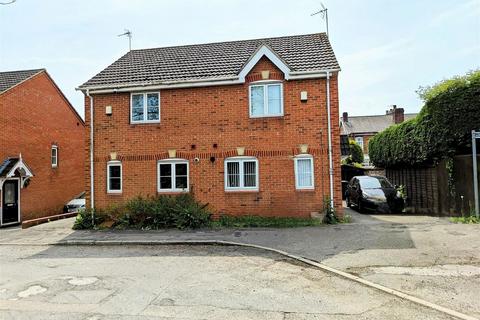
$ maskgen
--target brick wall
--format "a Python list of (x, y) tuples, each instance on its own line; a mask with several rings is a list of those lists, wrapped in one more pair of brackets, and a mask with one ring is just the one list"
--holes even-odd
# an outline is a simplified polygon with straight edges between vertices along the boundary
[[(190, 159), (190, 186), (199, 201), (210, 203), (216, 213), (270, 215), (306, 216), (322, 207), (323, 198), (329, 191), (327, 146), (326, 79), (284, 81), (284, 117), (249, 119), (248, 82), (260, 79), (261, 70), (270, 70), (270, 78), (283, 80), (283, 73), (266, 58), (262, 58), (246, 78), (247, 83), (236, 85), (162, 90), (160, 94), (161, 106), (161, 124), (129, 124), (130, 93), (94, 94), (95, 176), (95, 207), (105, 207), (112, 203), (123, 201), (137, 195), (152, 195), (157, 193), (157, 160), (168, 158), (167, 149), (177, 149), (177, 158)], [(245, 154), (258, 157), (259, 164), (259, 192), (224, 192), (224, 158), (236, 155), (236, 147), (245, 147)], [(298, 144), (309, 144), (309, 153), (314, 154), (315, 191), (296, 191), (295, 186), (293, 156), (299, 153)], [(123, 193), (119, 195), (106, 194), (106, 167), (110, 152), (116, 152), (122, 161), (123, 177)], [(341, 205), (339, 126), (334, 124), (332, 132), (335, 169), (335, 197), (337, 205)], [(337, 78), (335, 74), (331, 81), (332, 124), (339, 123)], [(87, 97), (85, 101), (87, 130), (89, 130), (89, 101)], [(308, 102), (300, 102), (300, 91), (308, 91)], [(113, 113), (110, 117), (104, 113), (107, 105), (112, 106)], [(86, 186), (90, 191), (88, 165), (86, 171)], [(85, 155), (89, 157), (87, 133)], [(199, 162), (191, 161), (196, 157), (200, 158)]]
[[(83, 122), (72, 110), (69, 104), (56, 86), (46, 73), (43, 72), (0, 95), (0, 161), (9, 156), (18, 156), (20, 152), (25, 162), (33, 172), (34, 176), (27, 188), (21, 189), (21, 219), (26, 220), (61, 213), (65, 203), (84, 190), (84, 138), (85, 130)], [(58, 168), (51, 168), (51, 147), (53, 143), (58, 146), (59, 157)]]

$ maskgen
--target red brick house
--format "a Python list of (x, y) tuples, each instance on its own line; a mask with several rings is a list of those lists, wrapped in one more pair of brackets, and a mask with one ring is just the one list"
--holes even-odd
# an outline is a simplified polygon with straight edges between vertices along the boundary
[(0, 72), (0, 143), (0, 225), (3, 226), (62, 213), (64, 204), (84, 190), (84, 142), (85, 126), (84, 122), (54, 82), (45, 69), (37, 69), (8, 72)]
[(369, 164), (368, 147), (369, 140), (378, 133), (395, 124), (398, 124), (416, 117), (417, 113), (404, 113), (404, 108), (399, 108), (395, 105), (392, 105), (386, 112), (384, 115), (350, 116), (349, 116), (347, 112), (343, 112), (340, 122), (341, 135), (348, 136), (348, 138), (357, 142), (363, 151), (365, 159), (365, 164)]
[[(339, 138), (339, 116), (337, 76), (340, 69), (326, 34), (307, 35), (136, 50), (132, 50), (78, 88), (85, 94), (87, 141), (86, 157), (89, 164), (87, 171), (87, 206), (104, 207), (139, 195), (170, 194), (192, 191), (198, 200), (210, 204), (217, 214), (281, 216), (307, 216), (323, 207), (324, 198), (333, 193), (335, 206), (340, 210), (341, 200)], [(329, 140), (332, 152), (328, 152)]]

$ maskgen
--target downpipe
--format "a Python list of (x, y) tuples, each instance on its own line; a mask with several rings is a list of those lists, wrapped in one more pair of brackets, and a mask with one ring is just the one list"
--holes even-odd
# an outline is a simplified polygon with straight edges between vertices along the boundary
[(330, 195), (330, 203), (332, 210), (334, 207), (334, 180), (333, 173), (334, 175), (333, 166), (332, 141), (331, 118), (331, 112), (330, 89), (330, 71), (326, 71), (326, 83), (327, 115), (328, 137), (328, 145), (329, 167), (329, 173)]
[(94, 103), (93, 98), (90, 94), (89, 89), (87, 89), (86, 92), (86, 96), (89, 97), (90, 105), (90, 146), (89, 150), (90, 154), (90, 207), (92, 210), (92, 222), (94, 225), (94, 169), (94, 160), (93, 162), (94, 156), (94, 119), (93, 121), (94, 113), (94, 109), (93, 111)]

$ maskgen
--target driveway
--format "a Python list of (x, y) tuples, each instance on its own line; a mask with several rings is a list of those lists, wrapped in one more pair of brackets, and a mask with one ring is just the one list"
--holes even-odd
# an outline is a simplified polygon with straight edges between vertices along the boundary
[(55, 222), (24, 230), (9, 230), (0, 234), (0, 243), (4, 245), (33, 245), (59, 243), (84, 243), (108, 241), (151, 243), (164, 242), (218, 240), (261, 245), (318, 261), (328, 266), (357, 275), (371, 281), (472, 316), (480, 317), (480, 253), (480, 229), (478, 225), (462, 225), (449, 223), (448, 219), (422, 216), (404, 216), (360, 215), (353, 211), (346, 209), (353, 218), (353, 223), (332, 226), (286, 229), (260, 229), (179, 231), (175, 230), (148, 232), (130, 231), (74, 231), (70, 229), (73, 219)]

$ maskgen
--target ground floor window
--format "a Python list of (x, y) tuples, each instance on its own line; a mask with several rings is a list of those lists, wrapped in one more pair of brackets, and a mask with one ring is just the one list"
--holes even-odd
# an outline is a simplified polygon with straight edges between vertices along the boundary
[(167, 160), (162, 160), (158, 162), (158, 185), (157, 192), (185, 192), (189, 191), (189, 165), (187, 160), (179, 159), (169, 159)]
[(295, 162), (294, 166), (295, 174), (295, 183), (296, 189), (314, 189), (314, 178), (313, 161), (313, 157), (310, 155), (302, 155), (295, 157)]
[(233, 158), (229, 158), (225, 160), (225, 189), (233, 191), (236, 190), (258, 190), (258, 159), (251, 157), (235, 157)]
[(110, 193), (121, 193), (122, 191), (122, 165), (120, 161), (111, 161), (107, 163), (107, 192)]

